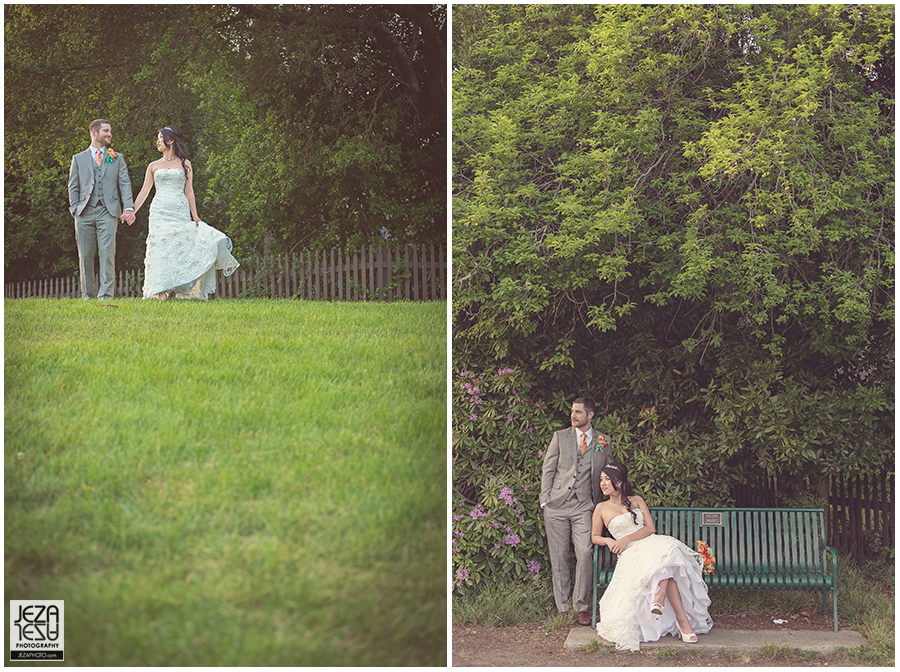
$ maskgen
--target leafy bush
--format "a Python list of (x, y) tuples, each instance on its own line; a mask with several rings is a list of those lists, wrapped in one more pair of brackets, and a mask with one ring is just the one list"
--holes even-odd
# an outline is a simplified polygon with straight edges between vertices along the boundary
[(452, 528), (453, 586), (477, 586), (500, 574), (519, 578), (538, 574), (549, 566), (539, 503), (540, 480), (543, 451), (553, 433), (551, 418), (544, 403), (533, 401), (530, 396), (531, 382), (511, 368), (502, 368), (491, 374), (477, 374), (466, 370), (453, 372), (453, 523)]

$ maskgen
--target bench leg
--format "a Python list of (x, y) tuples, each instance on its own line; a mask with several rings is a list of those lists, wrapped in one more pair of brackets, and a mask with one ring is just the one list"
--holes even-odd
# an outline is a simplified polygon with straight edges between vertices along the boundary
[[(837, 602), (836, 589), (832, 589), (832, 600), (834, 631), (838, 632)], [(828, 604), (828, 590), (823, 591), (823, 615), (827, 616)]]
[(834, 625), (834, 631), (838, 633), (838, 625), (837, 602), (837, 590), (835, 585), (832, 592), (833, 596), (833, 603)]

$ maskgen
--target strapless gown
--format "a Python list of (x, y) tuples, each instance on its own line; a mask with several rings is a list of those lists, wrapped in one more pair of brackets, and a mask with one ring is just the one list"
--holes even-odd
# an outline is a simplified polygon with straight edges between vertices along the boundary
[[(703, 561), (702, 556), (677, 539), (664, 535), (653, 534), (645, 538), (630, 542), (619, 556), (613, 577), (599, 602), (597, 632), (600, 637), (615, 644), (618, 650), (638, 651), (640, 642), (658, 641), (660, 637), (669, 634), (679, 637), (674, 611), (667, 599), (662, 616), (657, 619), (650, 611), (660, 581), (667, 578), (675, 578), (684, 608), (694, 632), (699, 635), (708, 633), (713, 624), (708, 612), (711, 602), (708, 595), (708, 588), (702, 577)], [(643, 510), (635, 509), (637, 523), (633, 522), (631, 513), (623, 513), (610, 521), (609, 530), (614, 538), (619, 539), (644, 527)]]
[(220, 270), (228, 277), (240, 266), (231, 253), (232, 241), (223, 233), (201, 221), (198, 226), (191, 220), (190, 209), (184, 190), (186, 177), (182, 168), (157, 169), (154, 175), (155, 195), (149, 210), (149, 229), (146, 246), (143, 298), (151, 298), (164, 291), (175, 291), (180, 298), (206, 299), (216, 288), (216, 271)]

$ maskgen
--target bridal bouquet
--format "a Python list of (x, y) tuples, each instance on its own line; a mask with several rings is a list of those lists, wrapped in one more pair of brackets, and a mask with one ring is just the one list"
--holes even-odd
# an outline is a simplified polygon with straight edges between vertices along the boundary
[(701, 540), (697, 540), (697, 549), (703, 559), (704, 563), (703, 574), (710, 574), (714, 573), (716, 560), (709, 545)]

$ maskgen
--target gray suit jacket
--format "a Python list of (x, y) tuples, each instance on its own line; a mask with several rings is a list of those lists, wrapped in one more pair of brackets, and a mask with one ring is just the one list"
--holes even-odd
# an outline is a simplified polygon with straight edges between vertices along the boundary
[[(544, 457), (540, 497), (540, 503), (555, 509), (563, 504), (575, 482), (578, 453), (575, 427), (571, 427), (555, 432)], [(593, 504), (598, 503), (602, 496), (599, 486), (600, 472), (612, 458), (611, 448), (612, 444), (610, 437), (594, 429), (592, 439), (588, 446), (588, 450), (592, 455), (590, 480)], [(597, 443), (600, 436), (605, 439), (606, 447), (602, 447)]]
[[(117, 153), (117, 157), (111, 162), (103, 164), (103, 172), (101, 176), (105, 200), (103, 204), (111, 216), (118, 218), (125, 209), (133, 208), (133, 201), (131, 184), (124, 157)], [(82, 213), (90, 198), (94, 185), (95, 164), (90, 150), (86, 150), (73, 156), (70, 171), (68, 186), (69, 191), (70, 211), (76, 217)]]

